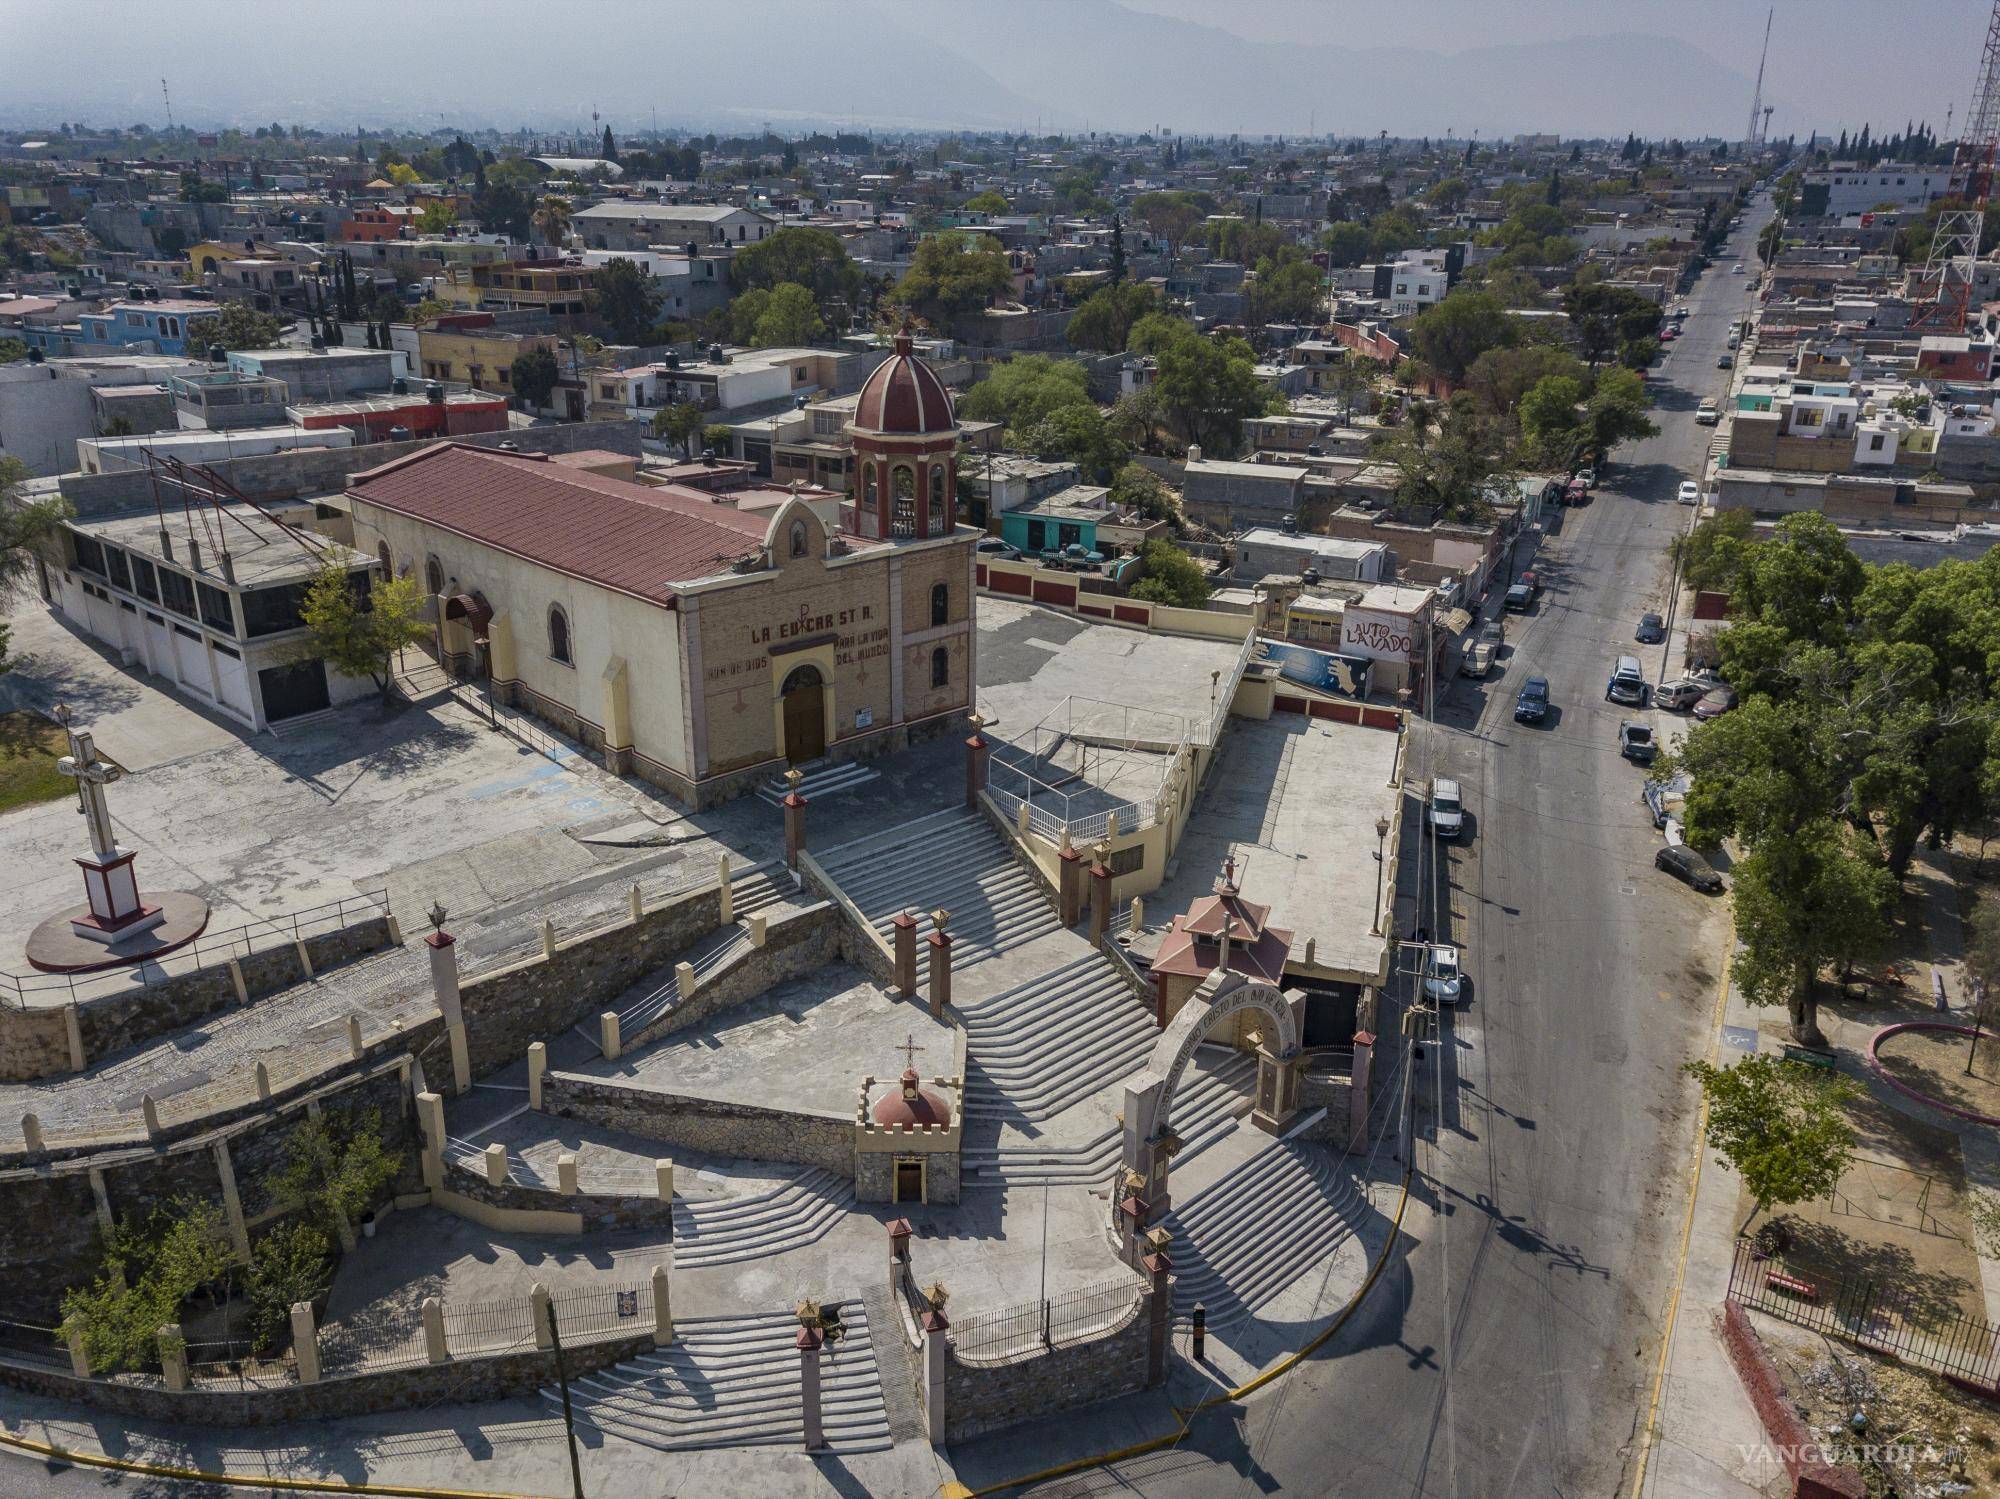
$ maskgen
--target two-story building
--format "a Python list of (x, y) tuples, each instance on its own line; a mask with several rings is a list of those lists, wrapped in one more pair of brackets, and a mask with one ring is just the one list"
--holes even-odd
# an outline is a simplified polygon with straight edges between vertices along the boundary
[(742, 246), (763, 241), (777, 226), (774, 218), (751, 209), (729, 205), (702, 205), (613, 200), (578, 211), (572, 215), (572, 229), (584, 247), (603, 250), (643, 250), (650, 247), (677, 248), (688, 246)]

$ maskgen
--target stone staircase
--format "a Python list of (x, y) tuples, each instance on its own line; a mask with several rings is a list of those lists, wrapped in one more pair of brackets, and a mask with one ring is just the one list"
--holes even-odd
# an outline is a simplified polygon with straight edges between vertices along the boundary
[(797, 879), (782, 862), (756, 865), (732, 874), (731, 886), (733, 914), (736, 920), (783, 900), (796, 898), (799, 892)]
[[(972, 1144), (979, 1125), (968, 1124), (968, 1140), (962, 1151), (963, 1188), (1056, 1186), (1061, 1185), (1103, 1186), (1120, 1160), (1120, 1130), (1114, 1125), (1084, 1143), (1040, 1146), (1007, 1143), (1016, 1137), (1002, 1130), (991, 1144)], [(1257, 1067), (1253, 1058), (1231, 1050), (1225, 1058), (1205, 1067), (1201, 1054), (1182, 1084), (1173, 1105), (1173, 1125), (1186, 1143), (1174, 1159), (1182, 1167), (1238, 1125), (1251, 1109)]]
[(1112, 965), (1094, 951), (965, 1010), (968, 1058), (966, 1117), (1036, 1120), (1058, 1114), (1082, 1098), (1140, 1068), (1158, 1033), (1151, 1018)]
[(765, 1257), (820, 1239), (846, 1214), (854, 1202), (852, 1182), (823, 1169), (811, 1168), (757, 1195), (702, 1202), (676, 1201), (673, 1211), (674, 1262), (677, 1268), (697, 1268)]
[[(860, 762), (831, 763), (821, 759), (798, 767), (805, 775), (799, 786), (800, 795), (811, 800), (851, 790), (881, 778), (879, 772)], [(782, 774), (769, 779), (758, 787), (756, 794), (770, 805), (781, 805), (790, 788)]]
[(955, 964), (960, 967), (1059, 930), (1056, 911), (1002, 834), (982, 817), (954, 808), (827, 851), (818, 862), (887, 943), (893, 943), (892, 919), (906, 908), (920, 913), (943, 907), (951, 912)]
[(1209, 1328), (1225, 1327), (1254, 1317), (1258, 1308), (1294, 1284), (1311, 1278), (1351, 1230), (1365, 1204), (1352, 1184), (1319, 1145), (1273, 1140), (1262, 1150), (1171, 1210), (1164, 1224), (1173, 1237), (1175, 1315), (1179, 1320), (1188, 1317), (1197, 1301), (1204, 1304)]
[[(677, 1320), (674, 1343), (655, 1352), (570, 1382), (575, 1423), (657, 1450), (803, 1444), (797, 1321), (788, 1311)], [(828, 1452), (859, 1453), (889, 1448), (892, 1439), (866, 1311), (858, 1299), (838, 1303), (847, 1334), (821, 1352), (821, 1409)], [(541, 1392), (548, 1408), (560, 1415), (560, 1394), (552, 1387)], [(883, 1337), (900, 1337), (900, 1329), (888, 1328)]]

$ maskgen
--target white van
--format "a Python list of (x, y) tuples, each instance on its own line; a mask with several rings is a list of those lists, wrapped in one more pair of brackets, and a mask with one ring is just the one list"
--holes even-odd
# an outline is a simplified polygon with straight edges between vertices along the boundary
[(1633, 706), (1644, 706), (1648, 697), (1648, 689), (1643, 669), (1637, 657), (1623, 655), (1618, 658), (1606, 688), (1606, 700)]
[(1457, 839), (1464, 827), (1464, 813), (1461, 788), (1453, 778), (1435, 777), (1431, 783), (1428, 815), (1432, 831), (1438, 838)]

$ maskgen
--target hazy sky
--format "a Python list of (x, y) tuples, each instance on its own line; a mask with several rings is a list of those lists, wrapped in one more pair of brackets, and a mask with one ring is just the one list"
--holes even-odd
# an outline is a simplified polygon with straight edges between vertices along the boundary
[[(170, 79), (178, 121), (206, 126), (275, 120), (337, 127), (453, 124), (585, 128), (595, 107), (622, 130), (824, 125), (1139, 129), (1157, 123), (1193, 132), (1504, 133), (1740, 135), (1747, 117), (1766, 0), (854, 0), (272, 0), (0, 0), (0, 124), (163, 122), (160, 76)], [(1948, 105), (1963, 115), (1988, 17), (1989, 0), (1779, 0), (1764, 91), (1777, 135), (1928, 119), (1941, 130)]]

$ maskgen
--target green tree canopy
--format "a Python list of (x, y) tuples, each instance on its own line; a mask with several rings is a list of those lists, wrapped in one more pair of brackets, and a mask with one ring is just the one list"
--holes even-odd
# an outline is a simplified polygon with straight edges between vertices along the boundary
[(774, 290), (783, 283), (803, 286), (810, 292), (823, 318), (836, 310), (836, 304), (851, 309), (860, 300), (863, 272), (853, 261), (840, 238), (829, 230), (797, 225), (783, 226), (758, 243), (746, 245), (732, 255), (729, 270), (732, 286), (740, 292), (755, 288)]
[(218, 345), (228, 350), (264, 349), (276, 346), (284, 326), (283, 320), (273, 315), (260, 312), (246, 301), (223, 302), (214, 316), (196, 321), (190, 332), (190, 343), (201, 345)]
[(707, 417), (699, 407), (688, 402), (660, 408), (652, 417), (651, 428), (654, 437), (675, 442), (681, 446), (684, 456), (693, 458), (695, 441), (703, 435)]
[(1277, 258), (1266, 258), (1258, 263), (1255, 281), (1248, 287), (1251, 318), (1256, 323), (1279, 322), (1319, 323), (1326, 281), (1319, 268), (1288, 246), (1285, 253)]
[(990, 236), (965, 231), (930, 236), (919, 243), (909, 269), (891, 292), (892, 301), (937, 327), (984, 308), (1005, 295), (1012, 287), (1011, 269), (1003, 248)]
[(811, 292), (805, 287), (796, 283), (782, 283), (763, 295), (763, 303), (751, 327), (747, 341), (752, 348), (793, 347), (809, 345), (825, 337), (826, 330)]
[(1143, 550), (1144, 576), (1132, 589), (1132, 597), (1146, 601), (1185, 608), (1200, 608), (1206, 601), (1211, 591), (1201, 567), (1188, 553), (1166, 541), (1155, 539), (1147, 542)]
[(366, 575), (350, 574), (345, 563), (329, 559), (308, 586), (300, 611), (307, 634), (294, 649), (297, 660), (324, 659), (328, 667), (345, 675), (372, 678), (386, 700), (393, 681), (394, 653), (429, 636), (430, 606), (414, 577), (368, 579)]
[(620, 342), (635, 343), (642, 341), (655, 323), (661, 296), (652, 278), (638, 263), (623, 257), (615, 257), (597, 266), (589, 299), (590, 310), (608, 327), (613, 338)]
[(1143, 283), (1128, 283), (1108, 285), (1091, 294), (1077, 309), (1068, 325), (1067, 336), (1072, 347), (1103, 353), (1117, 353), (1125, 350), (1134, 324), (1142, 317), (1159, 309), (1159, 296), (1152, 287)]
[(1059, 408), (1076, 405), (1095, 407), (1088, 394), (1086, 371), (1077, 363), (1044, 355), (1022, 355), (998, 366), (987, 378), (975, 384), (959, 403), (960, 413), (977, 421), (998, 421), (1009, 428), (1021, 429), (1032, 425)]
[(1006, 214), (1010, 209), (1005, 197), (993, 189), (987, 189), (968, 198), (960, 207), (969, 212), (996, 215)]
[(1142, 316), (1133, 326), (1130, 343), (1135, 352), (1153, 354), (1158, 371), (1154, 387), (1160, 412), (1182, 439), (1220, 457), (1240, 450), (1243, 419), (1271, 411), (1275, 395), (1256, 377), (1254, 351), (1241, 339), (1204, 336), (1185, 321), (1164, 312)]
[(1475, 403), (1463, 393), (1445, 405), (1440, 415), (1423, 402), (1414, 402), (1405, 421), (1379, 435), (1373, 453), (1398, 471), (1395, 502), (1399, 515), (1478, 523), (1490, 516), (1489, 492), (1509, 476), (1504, 461), (1504, 435), (1499, 422), (1480, 415)]
[(509, 371), (509, 380), (514, 392), (526, 406), (546, 406), (560, 376), (560, 369), (554, 352), (545, 346), (536, 346), (524, 352), (515, 359)]
[(1456, 386), (1463, 382), (1472, 364), (1485, 352), (1514, 343), (1518, 337), (1515, 325), (1498, 299), (1485, 292), (1455, 290), (1440, 302), (1418, 314), (1411, 327), (1411, 343), (1417, 355), (1439, 375)]
[(1574, 280), (1564, 294), (1564, 307), (1587, 358), (1597, 362), (1623, 344), (1656, 334), (1662, 318), (1662, 308), (1631, 290), (1595, 280)]
[(1766, 1055), (1754, 1055), (1724, 1069), (1702, 1060), (1685, 1064), (1683, 1070), (1698, 1079), (1708, 1102), (1705, 1141), (1738, 1173), (1758, 1212), (1827, 1196), (1839, 1182), (1851, 1158), (1856, 1136), (1842, 1106), (1860, 1092), (1850, 1080)]

